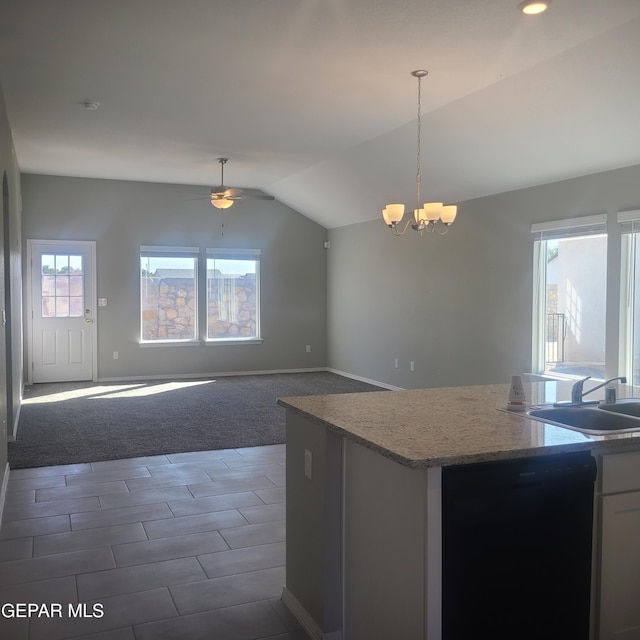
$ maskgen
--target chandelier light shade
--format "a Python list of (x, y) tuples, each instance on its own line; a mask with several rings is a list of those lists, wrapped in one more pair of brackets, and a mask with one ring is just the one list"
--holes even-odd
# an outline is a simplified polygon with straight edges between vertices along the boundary
[(396, 224), (401, 221), (404, 215), (405, 205), (403, 204), (388, 204), (382, 213), (384, 219), (387, 225), (391, 226)]
[(448, 226), (452, 224), (456, 217), (457, 213), (457, 205), (444, 205), (441, 210), (440, 219), (442, 223)]
[(457, 205), (446, 205), (442, 202), (429, 202), (421, 205), (421, 81), (429, 72), (425, 70), (416, 70), (410, 73), (417, 79), (418, 88), (417, 95), (417, 148), (416, 171), (416, 205), (413, 218), (408, 220), (403, 229), (399, 226), (404, 216), (405, 210), (405, 204), (388, 204), (381, 212), (386, 225), (391, 229), (393, 235), (403, 235), (409, 227), (421, 234), (425, 231), (430, 233), (434, 232), (443, 236), (456, 218), (457, 210)]

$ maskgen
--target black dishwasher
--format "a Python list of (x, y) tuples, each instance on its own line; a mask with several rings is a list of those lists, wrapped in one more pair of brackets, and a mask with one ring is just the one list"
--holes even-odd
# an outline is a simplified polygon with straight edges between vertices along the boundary
[(442, 640), (466, 640), (479, 637), (515, 640), (541, 639), (588, 640), (589, 633), (594, 485), (597, 465), (588, 451), (442, 468), (442, 576)]

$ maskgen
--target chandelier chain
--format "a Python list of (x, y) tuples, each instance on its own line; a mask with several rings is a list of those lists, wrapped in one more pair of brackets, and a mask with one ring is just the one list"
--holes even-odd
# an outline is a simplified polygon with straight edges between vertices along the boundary
[(421, 192), (420, 194), (421, 180), (421, 83), (422, 77), (418, 75), (417, 104), (417, 132), (416, 177), (416, 209), (420, 209), (420, 200)]

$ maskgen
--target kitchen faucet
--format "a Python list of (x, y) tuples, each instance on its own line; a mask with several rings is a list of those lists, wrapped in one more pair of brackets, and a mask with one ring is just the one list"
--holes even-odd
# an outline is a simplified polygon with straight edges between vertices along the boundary
[(582, 404), (584, 396), (591, 393), (596, 390), (601, 388), (608, 384), (617, 380), (618, 380), (624, 384), (628, 381), (625, 376), (616, 377), (609, 379), (585, 392), (583, 390), (583, 386), (586, 381), (592, 377), (588, 376), (578, 381), (573, 385), (571, 393), (571, 404)]

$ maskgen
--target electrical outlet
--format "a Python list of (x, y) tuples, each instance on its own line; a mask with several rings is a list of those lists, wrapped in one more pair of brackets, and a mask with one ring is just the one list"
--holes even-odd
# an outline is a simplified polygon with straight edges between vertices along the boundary
[(114, 360), (118, 360), (119, 358), (119, 352), (117, 351), (113, 351), (113, 358)]
[(310, 479), (312, 478), (312, 454), (310, 451), (305, 449), (304, 456), (304, 473), (307, 478)]
[(309, 353), (311, 352), (311, 345), (306, 345), (306, 352)]
[(415, 370), (415, 366), (413, 361), (412, 360), (409, 364), (409, 368), (411, 372), (414, 372)]
[(398, 369), (399, 367), (399, 360), (396, 358), (394, 361), (394, 368)]

